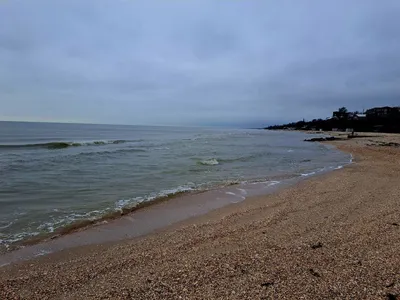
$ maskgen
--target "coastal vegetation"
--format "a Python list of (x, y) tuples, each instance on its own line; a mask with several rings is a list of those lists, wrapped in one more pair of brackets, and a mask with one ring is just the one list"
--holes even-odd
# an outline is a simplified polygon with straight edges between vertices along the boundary
[(310, 121), (303, 120), (286, 124), (270, 126), (264, 129), (277, 130), (287, 129), (290, 130), (302, 130), (345, 131), (370, 132), (400, 133), (400, 107), (377, 107), (369, 109), (361, 113), (357, 111), (353, 112), (349, 112), (346, 107), (342, 107), (333, 112), (331, 117), (324, 119), (314, 119)]

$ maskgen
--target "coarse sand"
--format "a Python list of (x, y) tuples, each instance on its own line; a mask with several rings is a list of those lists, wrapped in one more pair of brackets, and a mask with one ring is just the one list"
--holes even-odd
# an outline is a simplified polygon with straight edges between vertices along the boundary
[(379, 135), (329, 142), (342, 150), (353, 154), (355, 163), (338, 170), (302, 181), (295, 185), (266, 196), (258, 197), (215, 210), (205, 215), (184, 221), (144, 237), (111, 244), (80, 247), (6, 266), (0, 268), (0, 299), (400, 299), (400, 137), (396, 135)]

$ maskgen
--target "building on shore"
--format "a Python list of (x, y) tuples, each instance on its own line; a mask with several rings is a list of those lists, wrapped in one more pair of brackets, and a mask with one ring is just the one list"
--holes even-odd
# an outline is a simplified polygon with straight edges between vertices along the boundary
[(366, 112), (366, 116), (370, 118), (370, 117), (377, 118), (385, 118), (390, 116), (394, 114), (399, 114), (400, 112), (400, 107), (391, 107), (385, 106), (387, 107), (377, 107), (370, 109), (369, 108)]

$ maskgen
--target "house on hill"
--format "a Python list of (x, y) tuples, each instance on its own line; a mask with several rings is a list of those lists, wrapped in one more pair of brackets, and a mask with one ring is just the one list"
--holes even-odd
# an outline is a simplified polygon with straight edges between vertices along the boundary
[(341, 120), (362, 120), (366, 118), (366, 114), (354, 112), (347, 112), (339, 111), (335, 111), (334, 110), (332, 119)]
[(385, 106), (387, 107), (377, 107), (370, 109), (369, 108), (366, 112), (366, 116), (368, 117), (379, 118), (385, 118), (391, 115), (400, 113), (400, 107), (391, 107)]
[(332, 118), (335, 119), (347, 119), (349, 115), (349, 112), (345, 111), (337, 110), (339, 111), (334, 111), (332, 115)]
[(362, 113), (355, 113), (353, 116), (353, 120), (365, 120), (367, 116), (366, 114)]

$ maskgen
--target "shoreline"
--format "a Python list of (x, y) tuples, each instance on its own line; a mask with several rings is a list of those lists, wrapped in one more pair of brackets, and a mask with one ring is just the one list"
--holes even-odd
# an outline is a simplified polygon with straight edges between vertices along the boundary
[(8, 299), (20, 297), (34, 298), (47, 297), (52, 299), (67, 298), (87, 298), (178, 299), (209, 298), (213, 299), (296, 298), (323, 298), (388, 299), (389, 295), (400, 295), (400, 223), (399, 190), (400, 152), (398, 147), (371, 146), (370, 140), (399, 141), (398, 135), (328, 142), (341, 150), (353, 153), (355, 163), (339, 170), (300, 181), (294, 185), (265, 196), (256, 196), (250, 199), (220, 208), (181, 222), (139, 238), (108, 244), (86, 246), (67, 250), (0, 268), (0, 298)]
[[(109, 223), (118, 222), (122, 218), (134, 218), (136, 213), (144, 209), (148, 210), (164, 202), (173, 200), (177, 198), (183, 197), (188, 201), (194, 201), (189, 198), (201, 198), (207, 197), (215, 199), (218, 192), (225, 192), (229, 194), (231, 199), (225, 199), (222, 204), (211, 204), (210, 207), (200, 212), (193, 211), (194, 216), (201, 214), (207, 213), (217, 207), (228, 205), (232, 202), (243, 201), (250, 197), (268, 194), (276, 190), (268, 187), (276, 184), (286, 186), (291, 185), (306, 178), (323, 174), (340, 168), (352, 162), (351, 156), (350, 161), (342, 163), (335, 167), (326, 167), (309, 170), (309, 173), (296, 173), (283, 175), (269, 176), (262, 178), (250, 180), (226, 182), (222, 184), (202, 189), (190, 189), (183, 191), (176, 189), (176, 192), (170, 192), (167, 194), (154, 197), (154, 199), (146, 200), (137, 203), (133, 206), (125, 206), (95, 218), (77, 220), (72, 223), (57, 228), (52, 232), (43, 233), (6, 245), (4, 251), (0, 251), (0, 267), (6, 264), (4, 257), (18, 251), (24, 253), (30, 252), (29, 258), (62, 250), (70, 247), (68, 244), (61, 247), (56, 246), (55, 250), (44, 247), (37, 247), (31, 251), (22, 249), (43, 244), (49, 243), (53, 244), (59, 239), (72, 234), (79, 233), (99, 227), (109, 226)], [(161, 224), (156, 228), (150, 226), (148, 231), (143, 231), (139, 234), (127, 234), (126, 238), (132, 238), (150, 233), (152, 230), (164, 227), (175, 221), (171, 221), (163, 226)], [(125, 238), (118, 237), (118, 239), (107, 239), (99, 238), (97, 242), (92, 240), (91, 244), (110, 242), (114, 242)], [(85, 244), (69, 242), (73, 247)], [(181, 218), (175, 217), (176, 223), (181, 221)], [(230, 191), (231, 187), (236, 188), (234, 192)], [(205, 201), (200, 199), (199, 206)], [(186, 203), (181, 202), (182, 207)], [(242, 198), (237, 201), (237, 197)], [(185, 216), (185, 219), (191, 217)]]
[[(197, 218), (217, 210), (246, 201), (250, 201), (254, 198), (270, 195), (305, 180), (324, 175), (342, 168), (352, 163), (352, 155), (345, 165), (327, 169), (313, 171), (309, 173), (290, 177), (276, 177), (255, 181), (234, 183), (202, 191), (197, 190), (186, 192), (180, 192), (169, 196), (161, 197), (151, 201), (141, 203), (137, 206), (108, 214), (97, 220), (82, 220), (65, 227), (61, 227), (56, 232), (38, 236), (16, 243), (19, 247), (0, 254), (0, 268), (4, 266), (34, 259), (38, 257), (50, 255), (79, 247), (94, 246), (104, 244), (111, 244), (144, 237), (177, 226), (182, 223), (190, 223)], [(110, 236), (109, 232), (118, 233)], [(151, 222), (147, 220), (158, 220)]]

